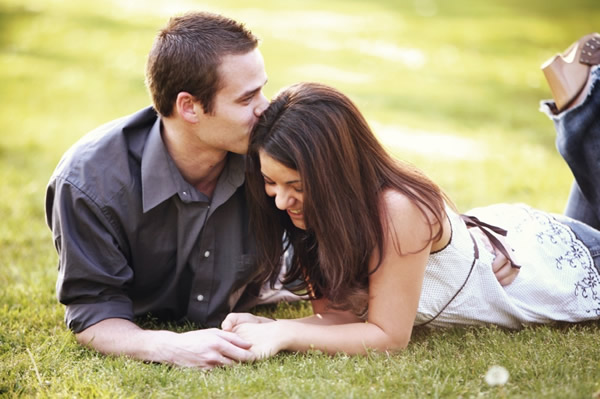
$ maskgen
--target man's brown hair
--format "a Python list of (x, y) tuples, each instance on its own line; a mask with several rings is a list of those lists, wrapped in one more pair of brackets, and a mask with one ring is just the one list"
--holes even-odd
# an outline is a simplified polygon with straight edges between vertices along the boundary
[(244, 54), (256, 48), (259, 40), (242, 24), (229, 18), (216, 14), (205, 12), (195, 12), (171, 18), (165, 28), (160, 31), (149, 54), (146, 67), (146, 84), (151, 95), (155, 108), (163, 117), (171, 116), (178, 93), (187, 91), (200, 102), (205, 113), (213, 113), (214, 98), (221, 86), (218, 69), (224, 56)]

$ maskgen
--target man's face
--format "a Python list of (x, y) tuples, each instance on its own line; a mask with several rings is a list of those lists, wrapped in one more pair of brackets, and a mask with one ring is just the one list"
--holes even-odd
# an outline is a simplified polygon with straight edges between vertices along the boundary
[(249, 134), (261, 115), (267, 107), (269, 103), (268, 99), (264, 96), (262, 90), (267, 81), (267, 77), (264, 66), (264, 62), (260, 52), (257, 48), (247, 53), (240, 55), (228, 55), (223, 58), (218, 70), (222, 88), (216, 93), (212, 114), (203, 114), (200, 136), (208, 145), (216, 149), (242, 154), (246, 153), (248, 145)]

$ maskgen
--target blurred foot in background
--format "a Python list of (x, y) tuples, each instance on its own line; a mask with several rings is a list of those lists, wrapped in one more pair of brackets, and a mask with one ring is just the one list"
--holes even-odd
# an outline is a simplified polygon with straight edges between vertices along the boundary
[(583, 37), (571, 45), (564, 53), (556, 55), (545, 62), (541, 67), (548, 83), (555, 103), (555, 114), (579, 105), (587, 96), (592, 79), (589, 79), (591, 66), (600, 64), (600, 34), (596, 33), (592, 33)]

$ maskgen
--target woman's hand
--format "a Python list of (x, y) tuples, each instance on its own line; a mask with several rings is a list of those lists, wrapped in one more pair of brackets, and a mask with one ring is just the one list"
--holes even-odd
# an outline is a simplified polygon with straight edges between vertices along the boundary
[(221, 328), (225, 331), (233, 331), (236, 326), (246, 323), (253, 323), (257, 324), (273, 322), (276, 321), (267, 317), (258, 316), (248, 313), (230, 313), (224, 320), (221, 325)]
[(222, 324), (222, 330), (235, 333), (241, 338), (247, 340), (251, 345), (250, 351), (254, 354), (254, 360), (258, 360), (265, 359), (274, 355), (281, 350), (281, 336), (283, 332), (275, 333), (276, 325), (275, 320), (260, 316), (256, 316), (249, 313), (231, 313), (225, 319)]
[[(487, 250), (495, 255), (492, 265), (492, 269), (497, 279), (502, 286), (506, 286), (512, 283), (516, 278), (519, 273), (519, 268), (512, 267), (511, 261), (499, 250), (492, 244), (487, 236), (478, 228), (469, 228), (470, 233), (477, 236), (481, 241)], [(503, 236), (498, 235), (497, 238), (508, 251), (512, 253), (511, 247)]]
[(290, 325), (287, 329), (281, 325), (281, 322), (272, 322), (270, 323), (259, 323), (247, 322), (236, 325), (232, 331), (236, 334), (243, 340), (252, 344), (250, 350), (255, 356), (255, 360), (262, 360), (273, 356), (284, 349), (285, 336), (290, 332)]

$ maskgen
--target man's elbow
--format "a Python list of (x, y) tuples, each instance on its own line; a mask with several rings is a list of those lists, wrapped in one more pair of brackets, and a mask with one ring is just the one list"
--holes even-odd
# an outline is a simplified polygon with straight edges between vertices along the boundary
[(78, 333), (74, 334), (77, 342), (82, 346), (93, 348), (94, 348), (94, 340), (95, 336), (92, 330), (92, 327), (88, 327), (88, 328)]
[(123, 324), (129, 322), (119, 319), (105, 319), (90, 326), (79, 332), (75, 333), (76, 340), (80, 345), (98, 350), (103, 353), (117, 345), (124, 337), (122, 333)]

